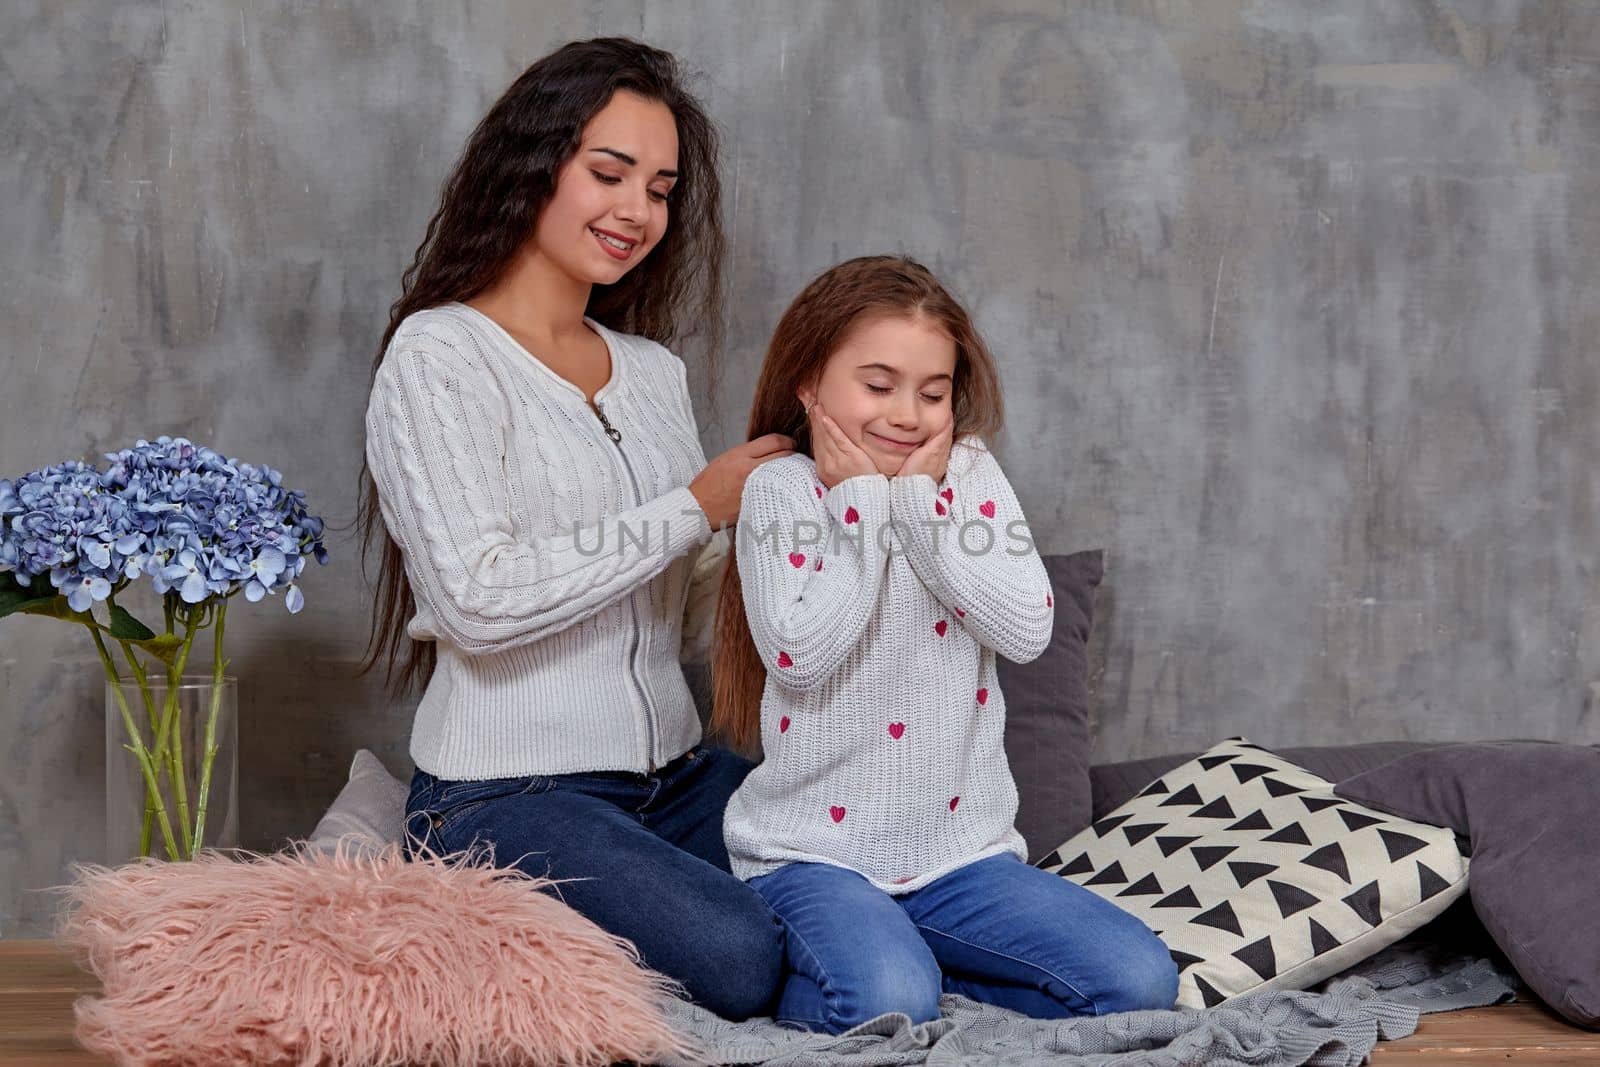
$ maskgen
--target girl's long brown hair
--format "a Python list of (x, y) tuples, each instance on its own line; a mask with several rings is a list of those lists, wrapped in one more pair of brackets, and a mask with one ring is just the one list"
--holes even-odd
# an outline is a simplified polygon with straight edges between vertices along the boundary
[[(680, 177), (671, 194), (667, 228), (647, 259), (612, 286), (594, 286), (585, 313), (613, 330), (642, 335), (670, 347), (690, 332), (702, 334), (712, 381), (721, 340), (721, 270), (726, 243), (721, 226), (717, 134), (671, 54), (625, 38), (598, 38), (569, 44), (533, 64), (514, 81), (475, 128), (442, 191), (440, 203), (408, 268), (373, 363), (374, 376), (400, 323), (413, 312), (477, 296), (499, 279), (534, 229), (542, 210), (553, 196), (558, 170), (577, 152), (585, 125), (622, 89), (665, 104), (677, 119)], [(427, 682), (437, 661), (434, 643), (410, 641), (405, 628), (416, 607), (399, 547), (383, 526), (375, 482), (363, 461), (358, 524), (363, 543), (363, 565), (369, 548), (383, 546), (375, 606), (363, 674), (382, 662), (391, 689), (396, 695)]]
[[(924, 317), (941, 326), (954, 342), (957, 354), (952, 394), (955, 439), (973, 433), (991, 442), (1003, 427), (1003, 407), (996, 366), (966, 311), (923, 265), (903, 256), (870, 256), (849, 260), (824, 272), (799, 294), (783, 315), (771, 339), (757, 385), (747, 432), (747, 441), (774, 432), (792, 436), (799, 451), (813, 455), (807, 416), (797, 395), (802, 386), (816, 387), (825, 365), (855, 326), (872, 316)], [(737, 747), (748, 750), (759, 733), (760, 706), (766, 671), (748, 627), (737, 563), (737, 535), (720, 590), (714, 639), (712, 728)]]

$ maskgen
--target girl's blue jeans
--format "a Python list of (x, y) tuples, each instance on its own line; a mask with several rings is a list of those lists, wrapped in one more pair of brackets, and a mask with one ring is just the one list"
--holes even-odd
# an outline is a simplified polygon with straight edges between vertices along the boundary
[(1174, 1007), (1178, 971), (1164, 944), (1138, 919), (1076, 883), (1030, 866), (1009, 853), (970, 863), (911, 893), (890, 896), (853, 871), (824, 864), (792, 863), (749, 882), (786, 923), (789, 971), (776, 1012), (779, 1021), (837, 1034), (886, 1012), (903, 1012), (918, 1024), (938, 1017), (941, 990), (1044, 1018)]

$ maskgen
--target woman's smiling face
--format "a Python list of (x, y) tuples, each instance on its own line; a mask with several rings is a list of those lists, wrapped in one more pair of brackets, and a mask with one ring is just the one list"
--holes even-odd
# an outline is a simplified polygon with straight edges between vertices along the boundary
[(883, 313), (863, 319), (850, 329), (842, 343), (829, 358), (815, 387), (799, 390), (800, 401), (808, 406), (815, 401), (838, 424), (842, 431), (874, 460), (880, 472), (893, 478), (908, 455), (951, 420), (953, 379), (957, 356), (955, 343), (937, 323), (919, 314)]
[(675, 117), (664, 103), (620, 90), (584, 127), (579, 150), (557, 171), (555, 193), (540, 215), (533, 238), (536, 251), (577, 281), (599, 285), (614, 284), (642, 260), (660, 240), (668, 225), (668, 196), (677, 179), (678, 141)]

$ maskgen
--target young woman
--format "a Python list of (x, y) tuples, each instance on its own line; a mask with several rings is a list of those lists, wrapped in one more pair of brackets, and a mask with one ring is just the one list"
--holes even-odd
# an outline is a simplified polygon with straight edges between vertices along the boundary
[(751, 765), (731, 752), (701, 745), (701, 727), (679, 663), (685, 625), (701, 630), (725, 565), (727, 535), (748, 473), (764, 460), (789, 454), (793, 439), (770, 433), (707, 462), (698, 438), (683, 362), (666, 347), (694, 327), (717, 332), (722, 240), (714, 129), (668, 54), (625, 39), (574, 42), (532, 65), (497, 101), (469, 139), (403, 284), (378, 356), (368, 410), (363, 530), (383, 548), (372, 656), (401, 684), (425, 683), (409, 746), (416, 768), (406, 811), (410, 847), (444, 854), (487, 843), (496, 862), (564, 881), (560, 897), (607, 930), (634, 941), (647, 965), (681, 982), (693, 1000), (730, 1019), (768, 1011), (781, 975), (782, 926), (759, 895), (731, 875), (721, 832), (724, 805)]

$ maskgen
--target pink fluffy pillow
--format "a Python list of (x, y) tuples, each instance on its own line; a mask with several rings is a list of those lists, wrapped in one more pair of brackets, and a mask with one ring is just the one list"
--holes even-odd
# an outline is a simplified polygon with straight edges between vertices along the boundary
[(103, 995), (76, 1002), (77, 1038), (84, 1047), (124, 1065), (314, 1064), (604, 1064), (694, 1053), (664, 1020), (662, 998), (677, 992), (668, 979), (641, 966), (632, 944), (608, 934), (541, 888), (551, 883), (455, 858), (406, 861), (396, 844), (369, 855), (342, 847), (330, 855), (302, 847), (270, 856), (206, 854), (191, 862), (142, 861), (115, 868), (79, 866), (60, 933), (102, 981)]

